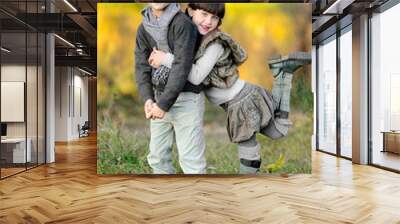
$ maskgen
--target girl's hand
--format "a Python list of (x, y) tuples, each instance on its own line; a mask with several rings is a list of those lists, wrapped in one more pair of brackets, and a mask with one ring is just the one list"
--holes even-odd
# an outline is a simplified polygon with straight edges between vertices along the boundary
[(155, 48), (153, 48), (153, 50), (148, 60), (149, 64), (154, 68), (159, 68), (164, 60), (165, 60), (166, 54), (165, 52), (158, 50)]

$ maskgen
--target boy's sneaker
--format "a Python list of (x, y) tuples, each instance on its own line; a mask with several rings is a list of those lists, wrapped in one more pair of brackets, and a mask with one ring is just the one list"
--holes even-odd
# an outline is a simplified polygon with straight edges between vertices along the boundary
[(240, 165), (239, 174), (257, 174), (260, 172), (261, 160), (249, 160), (241, 158), (240, 161)]

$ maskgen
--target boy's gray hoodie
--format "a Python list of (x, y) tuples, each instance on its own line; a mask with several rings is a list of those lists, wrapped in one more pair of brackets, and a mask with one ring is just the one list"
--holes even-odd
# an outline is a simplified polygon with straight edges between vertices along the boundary
[(170, 52), (171, 50), (169, 49), (167, 36), (168, 32), (169, 25), (172, 20), (176, 14), (180, 11), (180, 6), (176, 3), (170, 3), (165, 9), (165, 10), (159, 19), (158, 19), (153, 15), (151, 7), (146, 8), (141, 12), (143, 16), (142, 24), (143, 24), (145, 30), (150, 34), (152, 38), (156, 41), (158, 50), (161, 50), (165, 52)]

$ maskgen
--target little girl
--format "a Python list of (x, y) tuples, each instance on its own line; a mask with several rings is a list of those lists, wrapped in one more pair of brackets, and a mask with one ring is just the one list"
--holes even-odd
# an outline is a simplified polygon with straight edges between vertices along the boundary
[[(260, 146), (256, 139), (256, 133), (260, 133), (274, 139), (279, 138), (286, 135), (291, 123), (286, 119), (280, 119), (274, 116), (279, 113), (279, 106), (274, 100), (272, 95), (266, 90), (260, 87), (246, 82), (240, 79), (237, 67), (247, 59), (247, 52), (227, 34), (218, 29), (222, 22), (225, 12), (225, 7), (224, 3), (188, 3), (187, 13), (192, 19), (202, 37), (200, 46), (196, 53), (195, 60), (188, 78), (190, 82), (196, 85), (203, 83), (207, 87), (205, 91), (207, 97), (213, 104), (222, 106), (227, 113), (227, 129), (229, 137), (231, 141), (238, 144), (238, 152), (240, 160), (240, 174), (256, 173), (259, 172), (261, 161), (259, 153)], [(158, 69), (165, 67), (170, 68), (174, 59), (174, 55), (154, 49), (149, 59), (149, 63), (154, 67)]]

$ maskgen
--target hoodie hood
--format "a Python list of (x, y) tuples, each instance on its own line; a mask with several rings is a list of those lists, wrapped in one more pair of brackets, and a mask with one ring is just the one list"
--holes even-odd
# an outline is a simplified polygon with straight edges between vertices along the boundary
[(147, 7), (141, 11), (143, 18), (142, 22), (147, 25), (155, 27), (157, 27), (162, 26), (160, 27), (168, 26), (171, 21), (176, 14), (180, 11), (180, 7), (178, 3), (170, 3), (165, 7), (164, 11), (159, 19), (158, 19), (153, 15), (151, 6)]
[(178, 3), (170, 3), (164, 10), (160, 18), (155, 18), (157, 17), (153, 15), (151, 6), (145, 8), (141, 13), (143, 17), (142, 22), (145, 30), (151, 35), (158, 45), (157, 48), (164, 51), (170, 52), (168, 45), (167, 37), (169, 24), (175, 16), (180, 10), (180, 7)]

